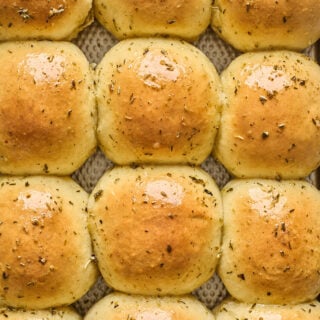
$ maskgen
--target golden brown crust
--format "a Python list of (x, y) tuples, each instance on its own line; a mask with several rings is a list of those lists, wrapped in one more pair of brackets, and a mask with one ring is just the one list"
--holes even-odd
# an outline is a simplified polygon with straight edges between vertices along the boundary
[(92, 4), (92, 0), (27, 0), (29, 1), (20, 0), (16, 1), (0, 0), (0, 41), (17, 40), (39, 40), (43, 39), (58, 40), (67, 40), (75, 36), (85, 26), (92, 22), (92, 18), (90, 18), (90, 12)]
[(69, 174), (76, 170), (92, 153), (96, 148), (95, 127), (95, 103), (92, 78), (87, 60), (77, 47), (68, 43), (45, 42), (18, 42), (2, 44), (0, 48), (0, 59), (3, 73), (7, 76), (0, 78), (0, 115), (1, 119), (0, 128), (0, 172), (10, 174)]
[(4, 308), (0, 308), (0, 320), (4, 320), (8, 319), (13, 320), (40, 320), (38, 319), (45, 320), (81, 320), (81, 317), (75, 311), (70, 308), (58, 308), (47, 310), (28, 310), (22, 309)]
[(320, 317), (320, 303), (316, 300), (301, 304), (293, 305), (274, 305), (254, 304), (242, 303), (235, 301), (231, 299), (227, 299), (220, 304), (214, 311), (214, 313), (216, 320), (230, 320), (245, 319), (252, 320), (271, 319), (294, 320), (302, 319), (307, 320), (318, 320)]
[(97, 68), (96, 77), (99, 114), (98, 135), (102, 149), (110, 159), (119, 164), (142, 163), (202, 163), (211, 151), (216, 132), (216, 128), (219, 117), (220, 101), (220, 80), (216, 71), (210, 61), (196, 48), (186, 43), (174, 40), (154, 39), (136, 39), (123, 41), (110, 50)]
[(314, 43), (320, 38), (320, 21), (319, 17), (320, 7), (320, 2), (317, 0), (310, 0), (302, 1), (298, 0), (288, 1), (260, 0), (237, 0), (233, 1), (227, 0), (215, 0), (212, 12), (212, 27), (221, 37), (238, 49), (242, 51), (277, 49), (302, 50)]
[(196, 319), (201, 320), (213, 320), (214, 318), (211, 312), (207, 309), (195, 298), (191, 296), (169, 297), (137, 296), (126, 295), (119, 293), (112, 293), (101, 300), (91, 308), (85, 318), (85, 320), (105, 319), (112, 320), (143, 319), (183, 320), (192, 320)]
[(215, 155), (226, 167), (233, 174), (238, 177), (285, 178), (295, 179), (307, 176), (310, 172), (318, 167), (320, 163), (320, 113), (319, 109), (320, 97), (320, 69), (317, 64), (305, 56), (300, 54), (286, 51), (277, 51), (273, 52), (247, 53), (237, 58), (222, 74), (222, 83), (226, 96), (226, 102), (223, 108), (219, 133), (216, 140)]
[(219, 190), (209, 176), (200, 170), (183, 166), (181, 167), (171, 167), (117, 168), (105, 174), (96, 187), (89, 199), (90, 228), (100, 269), (107, 283), (118, 290), (131, 293), (146, 294), (181, 294), (190, 292), (209, 279), (215, 269), (220, 243), (220, 229), (221, 207)]
[(227, 289), (236, 299), (249, 303), (266, 303), (279, 304), (288, 303), (292, 304), (312, 300), (320, 293), (320, 250), (319, 246), (320, 230), (320, 195), (318, 190), (306, 182), (298, 181), (248, 180), (234, 180), (226, 185), (223, 190), (224, 216), (224, 229), (222, 255), (218, 271)]
[(38, 177), (18, 178), (1, 178), (0, 183), (1, 210), (0, 215), (0, 238), (1, 242), (0, 251), (0, 300), (1, 304), (17, 307), (34, 308), (46, 308), (70, 304), (81, 297), (90, 287), (96, 279), (96, 272), (95, 265), (90, 263), (92, 254), (86, 214), (87, 194), (75, 183), (69, 178)]
[(95, 8), (95, 15), (102, 25), (103, 25), (118, 38), (121, 39), (136, 37), (146, 37), (162, 35), (181, 38), (194, 41), (208, 26), (210, 22), (211, 12), (211, 0), (157, 0), (153, 1), (145, 0), (98, 0), (94, 2)]

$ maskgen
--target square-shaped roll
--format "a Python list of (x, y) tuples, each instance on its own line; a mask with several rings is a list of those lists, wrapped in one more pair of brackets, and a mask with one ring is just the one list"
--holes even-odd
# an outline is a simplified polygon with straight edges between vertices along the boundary
[(170, 297), (140, 296), (128, 295), (116, 292), (115, 292), (98, 301), (89, 311), (85, 317), (85, 320), (100, 320), (104, 319), (113, 320), (129, 320), (133, 319), (146, 320), (195, 320), (214, 320), (214, 317), (211, 311), (206, 308), (202, 303), (192, 296)]
[(92, 5), (92, 0), (14, 0), (0, 0), (0, 41), (27, 40), (68, 40), (76, 36), (82, 29), (93, 21), (93, 15), (91, 11)]
[(98, 129), (98, 136), (101, 148), (108, 157), (117, 164), (125, 165), (133, 163), (182, 164), (200, 164), (211, 152), (218, 125), (221, 102), (221, 89), (220, 80), (215, 68), (208, 58), (197, 48), (185, 42), (175, 40), (150, 38), (152, 39), (143, 39), (124, 40), (108, 51), (96, 69), (96, 88), (99, 114)]
[(214, 154), (234, 176), (241, 178), (271, 178), (296, 179), (305, 177), (318, 167), (320, 162), (320, 66), (308, 57), (302, 54), (286, 51), (247, 53), (242, 55), (235, 59), (224, 71), (221, 76), (222, 84), (226, 99), (222, 109), (221, 121), (214, 150)]
[(240, 319), (255, 320), (264, 319), (269, 320), (291, 320), (295, 319), (312, 320), (318, 320), (320, 317), (320, 303), (316, 300), (304, 303), (291, 305), (290, 304), (280, 305), (242, 303), (231, 299), (227, 299), (215, 308), (214, 313), (216, 320), (236, 320)]
[(112, 0), (94, 0), (95, 15), (99, 22), (115, 36), (120, 39), (139, 37), (159, 36), (159, 35), (175, 37), (187, 40), (194, 41), (209, 26), (211, 15), (211, 0)]
[(108, 285), (120, 291), (129, 293), (151, 295), (182, 294), (191, 292), (210, 278), (215, 271), (220, 251), (222, 207), (220, 193), (215, 183), (209, 175), (200, 169), (184, 166), (158, 166), (150, 167), (146, 166), (137, 168), (123, 167), (117, 167), (105, 173), (90, 196), (88, 208), (89, 212), (89, 225), (99, 268)]
[(40, 309), (68, 305), (80, 298), (87, 292), (94, 283), (97, 277), (97, 269), (92, 260), (92, 254), (91, 240), (88, 232), (86, 207), (88, 196), (71, 178), (63, 178), (35, 176), (26, 178), (16, 177), (1, 177), (0, 182), (0, 201), (1, 205), (0, 218), (0, 305), (31, 309)]
[(81, 317), (73, 309), (69, 308), (58, 308), (46, 310), (38, 310), (22, 309), (4, 308), (0, 308), (0, 320), (8, 320), (6, 319), (15, 320), (40, 320), (38, 319), (47, 320), (81, 320)]
[(216, 31), (219, 36), (239, 50), (244, 51), (248, 51), (278, 49), (283, 49), (301, 51), (316, 42), (320, 37), (320, 21), (319, 17), (320, 9), (320, 4), (319, 0), (295, 0), (285, 1), (263, 0), (215, 0), (212, 9), (212, 28)]
[(302, 181), (279, 181), (257, 179), (253, 180), (233, 180), (225, 186), (222, 192), (224, 211), (224, 228), (222, 254), (218, 271), (221, 278), (230, 294), (238, 300), (249, 303), (282, 304), (292, 304), (305, 302), (316, 298), (320, 291), (320, 192), (309, 183)]
[(76, 46), (70, 43), (41, 41), (43, 42), (23, 42), (1, 43), (0, 48), (0, 62), (3, 75), (0, 80), (0, 172), (13, 175), (50, 174), (66, 175), (70, 174), (82, 165), (85, 160), (93, 153), (96, 147), (96, 139), (95, 135), (96, 121), (95, 98), (93, 90), (93, 81), (89, 64), (84, 55)]

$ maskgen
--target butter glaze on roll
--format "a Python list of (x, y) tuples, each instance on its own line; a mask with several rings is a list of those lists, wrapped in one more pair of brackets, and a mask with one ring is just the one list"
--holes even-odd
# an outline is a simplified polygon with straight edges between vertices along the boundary
[(44, 42), (20, 42), (4, 43), (0, 45), (0, 61), (3, 75), (0, 79), (0, 172), (13, 175), (50, 174), (67, 175), (78, 169), (89, 156), (95, 151), (96, 145), (95, 129), (96, 125), (95, 97), (93, 91), (93, 81), (88, 62), (82, 52), (72, 43), (42, 41)]
[(248, 53), (235, 59), (223, 73), (221, 77), (226, 99), (222, 112), (220, 127), (214, 150), (214, 154), (234, 176), (241, 178), (272, 178), (295, 179), (305, 177), (318, 167), (320, 163), (320, 67), (313, 61), (302, 54), (286, 51), (276, 51), (274, 52)]
[(0, 320), (8, 320), (6, 319), (15, 320), (80, 320), (82, 319), (73, 309), (69, 308), (59, 308), (47, 310), (32, 310), (22, 309), (4, 308), (0, 308)]
[(87, 320), (126, 320), (130, 319), (149, 320), (195, 320), (214, 320), (214, 317), (210, 311), (195, 298), (192, 296), (170, 297), (138, 296), (134, 296), (117, 293), (112, 293), (96, 303), (88, 312), (84, 319)]
[(301, 181), (278, 181), (257, 179), (258, 180), (233, 180), (226, 185), (222, 192), (224, 211), (224, 228), (222, 254), (218, 271), (221, 278), (230, 294), (239, 301), (250, 303), (279, 304), (294, 304), (314, 300), (320, 292), (320, 248), (319, 244), (320, 234), (320, 192), (309, 183)]
[(144, 37), (157, 36), (161, 35), (181, 38), (187, 40), (194, 41), (202, 33), (203, 33), (210, 23), (211, 13), (211, 0), (121, 0), (97, 0), (94, 2), (95, 10), (95, 14), (100, 23), (116, 37), (122, 39), (136, 37)]
[(224, 40), (232, 45), (240, 51), (247, 51), (277, 49), (284, 49), (301, 51), (317, 41), (320, 37), (320, 21), (319, 17), (320, 9), (320, 4), (319, 0), (294, 0), (286, 1), (264, 0), (252, 0), (248, 1), (242, 0), (215, 0), (212, 9), (212, 27)]
[(89, 212), (89, 226), (99, 267), (103, 277), (110, 286), (119, 291), (130, 293), (151, 295), (182, 294), (191, 292), (210, 278), (214, 272), (218, 259), (220, 247), (222, 207), (219, 190), (210, 176), (200, 169), (183, 166), (160, 166), (139, 168), (119, 167), (105, 173), (90, 196), (88, 208)]
[(91, 242), (87, 226), (87, 219), (86, 208), (88, 196), (71, 178), (62, 178), (34, 176), (26, 178), (15, 177), (10, 178), (2, 177), (0, 181), (0, 201), (1, 205), (0, 222), (0, 304), (19, 308), (38, 309), (50, 308), (57, 306), (68, 305), (81, 298), (95, 282), (97, 275), (96, 267), (92, 260), (92, 253)]
[(218, 124), (221, 101), (221, 87), (219, 77), (213, 65), (203, 53), (195, 47), (185, 42), (165, 39), (136, 39), (122, 41), (107, 53), (97, 68), (96, 73), (96, 88), (99, 114), (98, 133), (101, 148), (108, 157), (117, 164), (124, 165), (133, 163), (182, 164), (190, 163), (195, 164), (201, 163), (211, 152)]
[(0, 41), (25, 40), (68, 40), (76, 36), (82, 29), (93, 21), (91, 10), (92, 4), (92, 0), (19, 0), (15, 1), (11, 0), (0, 0)]
[(236, 320), (240, 319), (257, 320), (301, 320), (299, 319), (308, 320), (320, 320), (320, 303), (316, 300), (305, 303), (293, 305), (272, 305), (256, 304), (242, 303), (228, 299), (227, 299), (215, 308), (214, 313), (216, 320)]

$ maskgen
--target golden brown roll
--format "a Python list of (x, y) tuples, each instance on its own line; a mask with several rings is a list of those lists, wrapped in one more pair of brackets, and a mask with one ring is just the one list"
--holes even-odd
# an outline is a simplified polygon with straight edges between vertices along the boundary
[(255, 304), (243, 303), (227, 299), (220, 304), (214, 311), (214, 313), (216, 320), (236, 320), (240, 319), (257, 320), (291, 320), (295, 319), (312, 320), (318, 320), (320, 317), (320, 303), (316, 300), (305, 303), (294, 305), (273, 305)]
[(182, 41), (163, 39), (135, 39), (122, 41), (108, 52), (97, 68), (96, 75), (98, 107), (99, 113), (98, 136), (102, 149), (108, 157), (116, 163), (123, 165), (133, 163), (192, 163), (198, 164), (205, 160), (211, 151), (219, 118), (221, 89), (219, 77), (213, 65), (200, 50)]
[(68, 40), (74, 37), (85, 27), (93, 21), (91, 10), (93, 0), (19, 0), (15, 1), (11, 0), (0, 0), (0, 41), (25, 40), (41, 40), (45, 39), (56, 40)]
[(95, 99), (93, 91), (93, 82), (89, 65), (84, 55), (77, 47), (70, 43), (46, 41), (42, 42), (22, 42), (4, 43), (0, 45), (0, 62), (3, 75), (0, 79), (0, 173), (19, 175), (38, 174), (52, 174), (67, 175), (74, 171), (92, 154), (96, 147), (95, 128)]
[(221, 217), (222, 213), (220, 193), (216, 185), (209, 175), (200, 169), (182, 166), (137, 167), (139, 168), (119, 167), (105, 173), (93, 191), (89, 199), (89, 226), (99, 267), (103, 277), (109, 285), (117, 290), (129, 293), (152, 295), (181, 294), (191, 292), (211, 277), (215, 270), (220, 248), (221, 226)]
[(233, 175), (243, 178), (277, 178), (294, 179), (304, 177), (320, 165), (320, 67), (313, 61), (302, 54), (286, 51), (276, 51), (274, 52), (248, 53), (235, 59), (222, 74), (222, 84), (226, 97), (226, 101), (223, 107), (219, 133), (216, 140), (215, 155)]
[(70, 308), (61, 308), (46, 310), (32, 310), (20, 309), (4, 308), (0, 308), (0, 320), (41, 320), (81, 320), (81, 318), (75, 311)]
[(169, 297), (141, 296), (133, 296), (120, 293), (112, 293), (101, 300), (91, 308), (85, 317), (85, 320), (120, 320), (137, 319), (141, 320), (145, 319), (160, 320), (214, 320), (213, 314), (193, 296)]
[(303, 1), (297, 0), (285, 1), (263, 0), (236, 0), (232, 1), (228, 0), (215, 0), (212, 10), (212, 19), (211, 26), (223, 39), (239, 50), (246, 51), (277, 49), (301, 50), (309, 46), (315, 42), (320, 38), (320, 21), (319, 16), (320, 8), (320, 4), (319, 0), (307, 0)]
[(92, 260), (92, 253), (91, 242), (87, 226), (87, 219), (86, 208), (88, 196), (76, 183), (69, 178), (60, 178), (35, 176), (26, 178), (14, 177), (10, 178), (2, 177), (0, 181), (0, 201), (1, 205), (0, 218), (0, 304), (31, 309), (39, 309), (71, 304), (87, 292), (96, 279), (97, 272), (96, 267)]
[(221, 278), (230, 294), (238, 300), (249, 303), (284, 304), (295, 304), (315, 299), (320, 292), (320, 248), (319, 244), (320, 234), (320, 192), (309, 183), (302, 181), (281, 181), (255, 179), (257, 180), (235, 180), (230, 182), (224, 187), (222, 194), (224, 209), (224, 228), (222, 254), (218, 271)]
[(95, 14), (100, 23), (116, 37), (119, 39), (138, 37), (159, 36), (159, 35), (176, 37), (192, 41), (196, 39), (201, 33), (203, 33), (210, 23), (211, 13), (211, 0), (158, 0), (154, 1), (148, 0), (94, 0)]

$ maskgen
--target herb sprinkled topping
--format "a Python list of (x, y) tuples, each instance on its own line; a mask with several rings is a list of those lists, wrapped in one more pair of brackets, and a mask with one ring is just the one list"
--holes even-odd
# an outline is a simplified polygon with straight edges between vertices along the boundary
[(103, 193), (103, 190), (101, 190), (97, 191), (96, 193), (94, 193), (93, 197), (94, 195), (94, 200), (97, 201), (100, 199)]
[(25, 22), (32, 18), (32, 17), (29, 13), (28, 9), (26, 8), (19, 8), (19, 10), (17, 11), (20, 16)]

